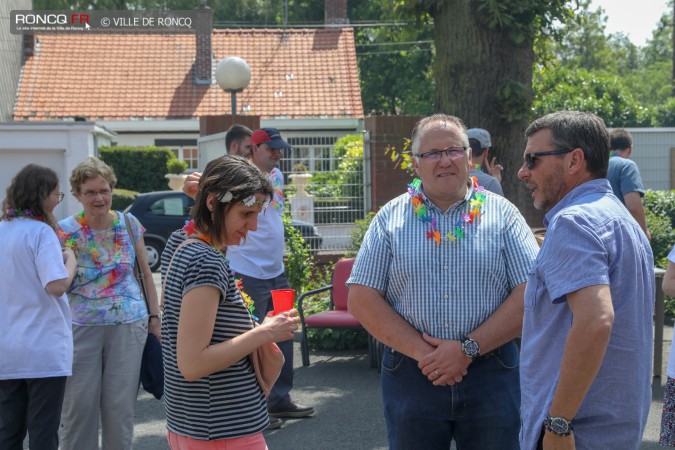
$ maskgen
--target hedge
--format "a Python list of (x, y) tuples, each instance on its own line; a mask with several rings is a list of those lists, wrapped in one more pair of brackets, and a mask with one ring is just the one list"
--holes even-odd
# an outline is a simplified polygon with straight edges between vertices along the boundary
[(176, 157), (168, 148), (151, 146), (142, 147), (126, 146), (117, 146), (113, 147), (101, 147), (100, 152), (100, 159), (113, 168), (118, 181), (118, 187), (142, 193), (156, 191), (168, 190), (168, 181), (165, 177), (168, 161)]

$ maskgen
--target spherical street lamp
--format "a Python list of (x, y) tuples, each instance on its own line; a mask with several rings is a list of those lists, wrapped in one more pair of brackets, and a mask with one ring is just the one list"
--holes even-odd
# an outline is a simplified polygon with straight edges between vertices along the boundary
[(215, 75), (217, 84), (225, 91), (231, 93), (232, 113), (232, 117), (236, 116), (237, 109), (236, 106), (236, 93), (240, 92), (248, 86), (251, 78), (251, 74), (249, 66), (242, 58), (231, 56), (220, 61), (216, 68)]

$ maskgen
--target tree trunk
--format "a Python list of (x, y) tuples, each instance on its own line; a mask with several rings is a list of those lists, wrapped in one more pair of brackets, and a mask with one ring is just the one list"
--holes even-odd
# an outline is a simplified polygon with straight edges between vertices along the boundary
[(511, 30), (499, 26), (489, 27), (486, 13), (478, 10), (478, 2), (467, 0), (449, 0), (439, 3), (438, 8), (432, 12), (434, 19), (436, 58), (434, 73), (436, 88), (436, 111), (454, 115), (463, 119), (468, 128), (479, 127), (490, 131), (494, 150), (490, 153), (503, 165), (502, 184), (506, 197), (517, 206), (532, 228), (542, 226), (543, 214), (535, 209), (529, 192), (517, 177), (517, 173), (522, 164), (526, 141), (524, 132), (529, 122), (532, 97), (532, 71), (534, 59), (533, 37), (521, 36), (523, 41), (516, 43), (510, 36)]
[[(675, 97), (675, 50), (672, 53), (672, 60), (673, 64), (671, 80), (671, 97)], [(671, 36), (672, 41), (673, 49), (675, 49), (675, 1), (673, 4), (672, 27), (672, 38)]]

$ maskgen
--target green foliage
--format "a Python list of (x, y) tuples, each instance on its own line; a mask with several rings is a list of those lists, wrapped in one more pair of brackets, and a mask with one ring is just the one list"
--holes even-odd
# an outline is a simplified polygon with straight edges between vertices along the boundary
[(630, 91), (617, 76), (601, 71), (590, 72), (584, 69), (571, 70), (565, 67), (550, 67), (535, 72), (534, 89), (537, 94), (532, 107), (535, 116), (541, 116), (558, 110), (577, 110), (591, 112), (603, 118), (608, 127), (629, 126), (640, 127), (651, 126), (653, 121), (653, 113), (634, 99)]
[(327, 172), (315, 172), (306, 189), (308, 193), (318, 198), (338, 198), (339, 196), (340, 188), (338, 182), (339, 174), (335, 171), (331, 171)]
[[(675, 190), (665, 191), (659, 191), (647, 190), (643, 199), (646, 211), (647, 226), (651, 235), (650, 243), (654, 256), (655, 266), (665, 269), (668, 265), (667, 256), (675, 242)], [(675, 298), (666, 297), (665, 304), (665, 310), (668, 315), (675, 316)]]
[(367, 214), (365, 218), (360, 220), (355, 221), (355, 226), (352, 231), (351, 236), (351, 240), (348, 253), (345, 255), (348, 257), (355, 257), (359, 250), (363, 241), (365, 234), (369, 227), (372, 221), (376, 214), (372, 211)]
[[(570, 18), (558, 30), (556, 39), (543, 39), (538, 41), (536, 48), (540, 66), (535, 69), (535, 80), (545, 70), (568, 73), (575, 77), (568, 85), (579, 89), (560, 88), (551, 90), (559, 80), (535, 81), (534, 89), (537, 98), (533, 110), (538, 114), (564, 108), (590, 111), (601, 115), (609, 126), (675, 126), (675, 104), (672, 99), (672, 7), (666, 12), (645, 47), (635, 47), (624, 33), (606, 35), (606, 16), (601, 7), (590, 11), (590, 1), (584, 0)], [(618, 101), (613, 108), (608, 105), (614, 100)], [(603, 93), (597, 90), (604, 84)]]
[(341, 199), (357, 197), (361, 198), (363, 186), (363, 140), (361, 135), (347, 135), (335, 141), (334, 148), (334, 159), (339, 161), (337, 170), (328, 172), (318, 172), (313, 175), (307, 188), (308, 193), (317, 197), (324, 197), (328, 198)]
[(168, 189), (167, 181), (165, 177), (168, 161), (176, 157), (169, 149), (152, 146), (143, 147), (123, 146), (115, 146), (113, 147), (101, 147), (100, 152), (100, 158), (114, 169), (119, 186), (142, 193)]
[(311, 277), (314, 263), (310, 255), (309, 247), (298, 230), (291, 225), (291, 218), (289, 214), (283, 214), (283, 220), (285, 241), (287, 252), (285, 267), (285, 272), (290, 284), (291, 288), (295, 290), (298, 295), (307, 290), (307, 285)]
[(564, 21), (572, 15), (567, 0), (552, 0), (544, 2), (537, 0), (513, 0), (509, 1), (497, 0), (478, 0), (478, 8), (480, 12), (487, 15), (487, 21), (490, 27), (510, 29), (510, 36), (514, 43), (520, 43), (528, 36), (532, 37), (543, 31), (551, 28), (556, 21)]
[(655, 121), (659, 126), (668, 127), (675, 127), (675, 97), (670, 97), (663, 103), (657, 106), (655, 113)]
[(675, 242), (675, 233), (668, 217), (659, 216), (650, 211), (646, 211), (646, 216), (647, 226), (651, 235), (650, 245), (653, 253), (655, 266), (665, 269), (667, 265), (667, 256)]
[(432, 64), (434, 55), (433, 38), (433, 22), (428, 12), (411, 15), (404, 2), (399, 0), (349, 1), (349, 15), (352, 20), (378, 22), (382, 26), (360, 27), (355, 28), (355, 38), (364, 110), (366, 114), (404, 115), (427, 115), (433, 113), (434, 86), (432, 76)]
[(176, 158), (167, 161), (167, 167), (168, 173), (173, 174), (182, 174), (188, 167), (187, 163)]
[(133, 202), (138, 194), (138, 192), (119, 188), (114, 188), (112, 195), (112, 205), (111, 207), (113, 210), (122, 211)]
[(316, 350), (345, 350), (365, 348), (368, 344), (368, 333), (363, 329), (336, 329), (314, 328), (308, 330), (308, 340), (311, 347)]
[(655, 265), (664, 269), (667, 267), (667, 256), (675, 242), (675, 190), (667, 191), (659, 191), (647, 190), (643, 201), (645, 206), (646, 212), (647, 226), (651, 235), (651, 239), (650, 243), (654, 255)]
[(675, 190), (664, 191), (646, 190), (643, 202), (645, 207), (656, 215), (662, 217), (670, 218), (671, 226), (675, 228)]
[(311, 179), (307, 188), (308, 193), (315, 196), (315, 223), (340, 223), (351, 222), (363, 216), (363, 140), (361, 135), (347, 135), (337, 140), (334, 146), (334, 159), (338, 161), (336, 170), (325, 172), (316, 172)]
[(390, 156), (391, 160), (395, 163), (395, 167), (399, 167), (404, 170), (408, 172), (412, 177), (416, 177), (416, 172), (413, 164), (411, 146), (412, 142), (409, 138), (405, 138), (403, 147), (400, 153), (394, 146), (388, 146), (385, 150), (385, 154)]

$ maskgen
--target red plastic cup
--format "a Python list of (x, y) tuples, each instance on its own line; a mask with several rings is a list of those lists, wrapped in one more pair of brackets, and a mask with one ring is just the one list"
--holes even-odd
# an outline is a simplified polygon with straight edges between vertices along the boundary
[(294, 304), (294, 297), (295, 293), (294, 289), (279, 289), (277, 290), (273, 290), (271, 291), (274, 309), (273, 312), (275, 315), (292, 309)]

